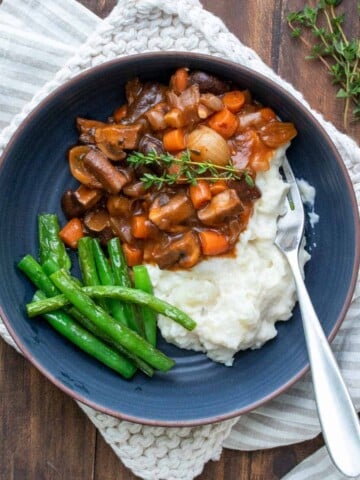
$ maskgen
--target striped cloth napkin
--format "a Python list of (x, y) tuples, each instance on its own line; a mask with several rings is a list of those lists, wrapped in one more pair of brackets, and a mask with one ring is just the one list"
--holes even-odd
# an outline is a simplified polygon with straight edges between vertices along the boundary
[[(10, 123), (22, 120), (19, 114), (45, 84), (53, 79), (67, 61), (76, 54), (79, 48), (103, 21), (74, 0), (4, 0), (0, 7), (0, 131), (0, 144), (8, 138)], [(123, 25), (131, 25), (130, 29), (124, 28), (124, 39), (120, 30), (117, 38), (120, 46), (122, 41), (124, 46), (120, 54), (134, 53), (141, 47), (132, 47), (131, 53), (127, 48), (132, 37), (137, 38), (141, 18), (149, 18), (149, 12), (160, 11), (152, 18), (161, 18), (163, 23), (148, 31), (142, 28), (141, 33), (148, 50), (169, 49), (193, 50), (222, 55), (268, 74), (278, 82), (283, 83), (259, 58), (257, 54), (240, 43), (216, 17), (205, 11), (197, 0), (131, 0), (124, 0), (122, 5), (129, 3), (138, 16), (133, 18), (128, 17)], [(285, 393), (255, 411), (240, 417), (223, 443), (224, 448), (250, 450), (264, 449), (299, 442), (316, 437), (320, 430), (313, 395), (310, 375), (306, 376)], [(358, 320), (360, 312), (360, 290), (358, 285), (351, 308), (332, 346), (356, 407), (360, 410), (360, 329)], [(344, 478), (332, 465), (326, 451), (324, 447), (285, 476), (285, 480), (317, 480), (321, 479), (336, 480)], [(354, 141), (339, 132), (330, 124), (324, 121), (317, 113), (313, 113), (332, 136), (349, 170), (357, 195), (360, 191), (360, 150)], [(161, 36), (153, 38), (163, 28), (171, 28), (191, 28), (191, 43), (182, 44), (177, 37), (172, 44), (167, 35), (167, 44), (162, 43)], [(204, 36), (204, 25), (216, 24), (218, 37), (212, 42)], [(6, 341), (14, 345), (0, 319), (0, 333)], [(198, 14), (186, 19), (184, 12), (196, 8)], [(287, 88), (303, 102), (302, 96), (286, 83)], [(221, 44), (226, 43), (228, 48), (225, 56)], [(99, 57), (94, 63), (108, 59)], [(121, 14), (120, 4), (116, 15)], [(141, 475), (134, 466), (135, 473)]]

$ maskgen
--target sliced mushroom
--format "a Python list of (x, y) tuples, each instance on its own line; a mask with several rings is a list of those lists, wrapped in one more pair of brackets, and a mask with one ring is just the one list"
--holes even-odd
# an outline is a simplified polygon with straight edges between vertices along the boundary
[(69, 164), (70, 170), (73, 176), (82, 184), (90, 188), (94, 188), (101, 189), (102, 185), (99, 181), (86, 167), (84, 163), (84, 159), (86, 155), (92, 151), (92, 147), (88, 146), (76, 146), (71, 148), (68, 155), (69, 160)]
[(61, 199), (61, 205), (64, 212), (67, 218), (72, 218), (81, 216), (84, 212), (90, 209), (95, 206), (98, 201), (102, 198), (102, 192), (97, 189), (90, 189), (82, 185), (75, 191), (71, 190), (65, 191)]
[(103, 245), (106, 245), (109, 240), (114, 237), (114, 234), (111, 227), (110, 222), (110, 217), (107, 211), (102, 208), (91, 210), (85, 213), (84, 220), (84, 225), (88, 233), (98, 238)]
[(111, 195), (108, 199), (106, 205), (109, 212), (111, 216), (118, 216), (127, 217), (131, 215), (131, 209), (132, 201), (124, 196), (122, 195)]
[(123, 173), (116, 169), (114, 166), (102, 152), (98, 150), (92, 150), (86, 154), (83, 160), (85, 166), (89, 172), (93, 174), (107, 192), (112, 194), (116, 194), (129, 182), (129, 178)]
[(212, 226), (216, 225), (220, 223), (226, 218), (232, 216), (237, 215), (243, 210), (243, 206), (235, 190), (233, 189), (227, 189), (222, 192), (215, 195), (207, 206), (197, 212), (199, 218), (203, 224), (208, 226)]
[(96, 204), (102, 197), (102, 193), (100, 190), (96, 189), (90, 189), (86, 187), (82, 184), (74, 193), (79, 203), (87, 210), (93, 208)]
[(124, 124), (132, 124), (136, 122), (146, 111), (154, 105), (158, 103), (166, 101), (166, 95), (165, 97), (166, 87), (158, 83), (145, 83), (142, 88), (138, 94), (129, 105), (128, 114), (126, 118), (121, 122)]
[(84, 224), (89, 232), (96, 234), (101, 232), (110, 226), (110, 218), (108, 212), (104, 209), (96, 209), (88, 212), (84, 217)]
[(163, 147), (163, 142), (159, 139), (150, 134), (145, 134), (141, 139), (139, 143), (138, 148), (139, 152), (140, 152), (146, 155), (150, 153), (150, 152), (154, 152), (158, 155), (164, 154), (165, 152), (164, 145)]
[(200, 260), (201, 251), (199, 241), (196, 233), (192, 231), (189, 231), (175, 239), (170, 241), (166, 244), (159, 244), (157, 248), (154, 249), (153, 254), (153, 258), (161, 269), (168, 268), (177, 265), (182, 268), (191, 268)]
[(134, 238), (131, 232), (131, 224), (128, 218), (125, 218), (121, 216), (110, 216), (110, 223), (113, 233), (123, 242), (128, 244), (132, 244), (134, 242)]
[(124, 150), (132, 150), (137, 148), (143, 128), (142, 124), (124, 125), (117, 124), (104, 127), (96, 128), (94, 134), (96, 146), (110, 159), (115, 161), (122, 160), (126, 157)]
[(154, 200), (149, 209), (149, 219), (160, 229), (166, 231), (190, 218), (194, 213), (194, 209), (190, 200), (185, 193), (179, 193), (172, 196), (165, 194), (159, 194)]
[(224, 93), (230, 89), (229, 83), (228, 83), (219, 79), (219, 78), (211, 74), (201, 71), (194, 71), (189, 73), (189, 83), (198, 85), (201, 93), (211, 93), (217, 95)]
[(146, 190), (144, 186), (144, 183), (140, 180), (134, 180), (134, 181), (126, 185), (123, 190), (123, 193), (129, 197), (134, 198), (138, 198), (142, 197), (146, 194)]
[(131, 105), (139, 95), (143, 87), (142, 83), (141, 82), (138, 77), (134, 77), (134, 78), (130, 80), (126, 83), (125, 90), (125, 91), (127, 102), (130, 106)]
[(110, 223), (110, 218), (108, 212), (104, 209), (95, 209), (87, 212), (84, 217), (84, 224), (86, 229), (91, 235), (95, 236), (99, 239), (102, 244), (106, 244), (114, 235)]
[(68, 190), (63, 193), (61, 200), (61, 206), (63, 211), (65, 215), (68, 219), (81, 216), (85, 211), (82, 205), (77, 200), (73, 190)]
[(96, 128), (108, 126), (108, 124), (100, 121), (82, 118), (83, 117), (77, 117), (76, 122), (77, 127), (80, 133), (80, 139), (82, 142), (87, 144), (90, 143), (92, 144), (95, 143), (95, 136), (94, 136)]

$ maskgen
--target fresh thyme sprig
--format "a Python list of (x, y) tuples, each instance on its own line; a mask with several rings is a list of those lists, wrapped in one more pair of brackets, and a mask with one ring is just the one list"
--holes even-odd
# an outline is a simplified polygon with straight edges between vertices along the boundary
[[(308, 59), (319, 59), (323, 64), (332, 78), (333, 83), (339, 86), (336, 96), (345, 100), (344, 113), (344, 127), (347, 128), (352, 103), (352, 109), (353, 119), (356, 121), (360, 120), (360, 38), (348, 39), (344, 32), (343, 27), (345, 20), (345, 14), (338, 14), (335, 9), (343, 0), (319, 0), (314, 7), (306, 6), (302, 10), (288, 14), (287, 18), (293, 37), (298, 38), (309, 48), (310, 52)], [(303, 35), (303, 29), (310, 30), (315, 40), (312, 44)], [(358, 2), (358, 13), (360, 16), (360, 2)]]
[(210, 162), (194, 162), (191, 158), (191, 153), (188, 148), (179, 158), (168, 153), (162, 154), (158, 154), (154, 151), (144, 154), (136, 151), (127, 157), (127, 162), (135, 166), (159, 166), (165, 169), (175, 165), (177, 167), (175, 172), (165, 171), (160, 175), (149, 173), (144, 173), (140, 180), (144, 183), (145, 188), (149, 188), (153, 186), (160, 188), (166, 185), (171, 185), (180, 182), (184, 182), (195, 185), (200, 178), (212, 182), (219, 180), (239, 180), (243, 177), (251, 188), (255, 185), (252, 176), (246, 169), (242, 170), (238, 170), (230, 163), (224, 166), (215, 165)]

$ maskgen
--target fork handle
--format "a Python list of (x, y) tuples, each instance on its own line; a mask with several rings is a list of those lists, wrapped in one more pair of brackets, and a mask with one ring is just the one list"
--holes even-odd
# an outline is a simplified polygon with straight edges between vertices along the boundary
[(318, 414), (324, 438), (329, 454), (335, 465), (342, 473), (348, 476), (356, 476), (360, 474), (360, 429), (358, 417), (350, 396), (336, 361), (313, 306), (300, 271), (298, 259), (298, 252), (289, 252), (287, 257), (294, 275), (307, 347)]

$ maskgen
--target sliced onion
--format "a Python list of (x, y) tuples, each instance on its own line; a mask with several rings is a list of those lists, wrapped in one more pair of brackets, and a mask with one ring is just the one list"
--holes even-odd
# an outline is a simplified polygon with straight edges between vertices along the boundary
[(230, 149), (225, 139), (216, 132), (207, 126), (201, 125), (191, 132), (188, 136), (187, 145), (191, 155), (192, 160), (199, 162), (209, 162), (217, 165), (224, 166), (228, 164), (231, 156)]

